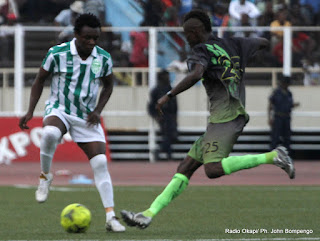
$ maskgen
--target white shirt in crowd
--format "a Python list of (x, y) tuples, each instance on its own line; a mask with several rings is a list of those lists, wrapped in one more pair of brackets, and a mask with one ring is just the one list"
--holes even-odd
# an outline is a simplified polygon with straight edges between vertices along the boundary
[(229, 7), (229, 13), (231, 17), (237, 19), (237, 20), (241, 20), (241, 16), (242, 14), (246, 14), (251, 18), (256, 18), (261, 14), (258, 8), (252, 2), (246, 1), (245, 2), (243, 5), (241, 5), (239, 0), (233, 0), (235, 1), (231, 1)]

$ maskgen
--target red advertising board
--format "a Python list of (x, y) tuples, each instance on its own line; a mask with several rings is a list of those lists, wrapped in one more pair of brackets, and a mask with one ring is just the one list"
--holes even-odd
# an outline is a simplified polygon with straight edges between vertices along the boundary
[[(39, 154), (40, 152), (40, 142), (42, 130), (42, 117), (34, 117), (31, 121), (27, 122), (30, 129), (22, 131), (18, 125), (19, 121), (19, 117), (0, 117), (0, 163), (13, 162), (39, 162), (40, 158)], [(68, 132), (63, 138), (62, 142), (58, 146), (53, 159), (55, 161), (66, 161), (79, 162), (88, 161), (86, 156), (77, 145), (77, 144), (73, 142)], [(110, 162), (110, 154), (109, 149), (107, 143), (107, 157)], [(103, 123), (103, 120), (100, 122)], [(104, 127), (102, 123), (103, 129)]]

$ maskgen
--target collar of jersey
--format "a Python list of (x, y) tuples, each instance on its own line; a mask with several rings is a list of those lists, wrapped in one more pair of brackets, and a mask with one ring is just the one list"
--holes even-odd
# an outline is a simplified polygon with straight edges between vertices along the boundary
[[(76, 48), (75, 42), (76, 38), (73, 38), (71, 42), (70, 43), (70, 50), (72, 55), (79, 55)], [(97, 57), (97, 52), (96, 47), (94, 47), (91, 53), (91, 56), (96, 57)]]

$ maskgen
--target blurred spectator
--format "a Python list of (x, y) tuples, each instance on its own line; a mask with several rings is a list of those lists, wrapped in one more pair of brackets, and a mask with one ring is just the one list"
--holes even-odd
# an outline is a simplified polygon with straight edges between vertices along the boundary
[(98, 18), (100, 21), (102, 26), (105, 26), (106, 22), (106, 18), (105, 14), (106, 12), (105, 5), (105, 1), (103, 0), (84, 0), (84, 13), (91, 13), (98, 17)]
[(0, 1), (0, 25), (5, 23), (8, 21), (6, 21), (8, 16), (11, 15), (11, 18), (13, 15), (15, 19), (13, 20), (17, 20), (19, 16), (19, 13), (17, 5), (15, 1), (16, 0), (4, 0)]
[[(0, 31), (0, 51), (1, 53), (0, 58), (1, 62), (1, 66), (9, 66), (13, 64), (14, 55), (13, 57), (14, 49), (14, 30), (10, 30), (2, 29)], [(14, 26), (17, 22), (17, 18), (15, 14), (13, 13), (9, 13), (5, 18), (4, 22), (5, 23), (0, 26)]]
[(167, 66), (167, 70), (175, 73), (175, 78), (174, 83), (178, 83), (179, 82), (185, 77), (187, 72), (188, 72), (187, 61), (187, 54), (185, 50), (184, 49), (179, 52), (179, 60), (174, 60)]
[(167, 9), (168, 8), (173, 7), (177, 7), (178, 3), (180, 0), (161, 0), (163, 8), (162, 7), (164, 13)]
[(265, 12), (266, 6), (266, 2), (270, 0), (256, 0), (252, 2), (257, 6), (257, 7), (261, 13)]
[[(218, 2), (218, 3), (214, 5), (214, 9), (211, 15), (211, 22), (213, 27), (227, 27), (231, 25), (230, 21), (230, 17), (228, 13), (228, 4), (223, 4), (225, 3)], [(234, 33), (232, 32), (226, 31), (226, 30), (222, 28), (220, 34), (222, 35), (218, 37), (227, 37), (232, 35)], [(218, 36), (218, 32), (214, 30), (213, 33)]]
[(291, 113), (293, 108), (299, 106), (299, 103), (294, 103), (292, 94), (288, 87), (289, 87), (291, 81), (290, 77), (283, 76), (278, 83), (278, 86), (273, 92), (269, 98), (268, 115), (269, 119), (269, 124), (271, 128), (271, 140), (270, 149), (272, 150), (276, 148), (277, 146), (281, 144), (286, 147), (290, 153), (291, 122)]
[(275, 0), (273, 5), (273, 9), (275, 13), (276, 12), (283, 10), (288, 10), (288, 6), (286, 2), (286, 0)]
[(163, 21), (166, 26), (179, 26), (178, 11), (176, 7), (174, 6), (170, 7), (168, 7), (164, 13), (163, 17)]
[(84, 5), (83, 1), (75, 1), (70, 5), (69, 9), (65, 9), (60, 12), (55, 18), (54, 20), (54, 24), (57, 26), (73, 26), (76, 18), (85, 11), (83, 10)]
[(148, 104), (148, 112), (151, 117), (156, 120), (159, 125), (160, 129), (160, 133), (162, 137), (162, 139), (159, 150), (156, 150), (155, 156), (156, 160), (159, 160), (159, 152), (165, 152), (167, 161), (172, 159), (172, 145), (176, 140), (178, 135), (177, 126), (177, 112), (178, 110), (176, 97), (171, 98), (167, 104), (163, 106), (163, 114), (164, 115), (160, 116), (156, 109), (156, 105), (159, 98), (166, 94), (167, 92), (171, 90), (170, 80), (168, 71), (163, 70), (158, 73), (157, 84), (155, 88), (151, 90), (150, 96), (150, 100)]
[(217, 27), (227, 27), (229, 24), (229, 20), (228, 9), (225, 5), (221, 3), (216, 3), (218, 4), (214, 5), (214, 9), (211, 18), (212, 26)]
[(60, 9), (65, 9), (69, 7), (71, 2), (74, 2), (70, 0), (18, 0), (20, 8), (21, 17), (21, 21), (23, 22), (27, 22), (43, 24), (47, 25), (47, 23), (52, 24), (54, 17), (62, 10)]
[(273, 5), (272, 0), (267, 0), (265, 3), (265, 5), (264, 12), (259, 16), (258, 23), (259, 26), (270, 26), (273, 20), (274, 22), (275, 15), (273, 9)]
[(141, 32), (133, 31), (130, 33), (130, 37), (132, 49), (129, 60), (133, 68), (134, 67), (148, 67), (148, 33), (146, 32)]
[[(179, 23), (177, 10), (178, 9), (174, 6), (167, 8), (163, 16), (163, 21), (165, 25), (170, 27), (179, 26)], [(169, 32), (169, 34), (174, 41), (181, 47), (183, 47), (185, 44), (184, 40), (182, 37), (182, 33), (174, 32)]]
[[(305, 58), (309, 58), (316, 45), (315, 41), (309, 36), (306, 34), (302, 32), (298, 32), (294, 31), (293, 33), (292, 40), (292, 66), (295, 67), (302, 67), (302, 59)], [(283, 62), (283, 40), (280, 40), (274, 47), (272, 51), (274, 56), (276, 57), (279, 66), (282, 66)]]
[[(238, 31), (233, 35), (236, 37), (257, 37), (257, 32), (255, 31)], [(242, 14), (241, 16), (241, 20), (239, 25), (236, 26), (239, 26), (248, 27), (252, 26), (249, 20), (249, 16), (246, 14)]]
[(314, 56), (312, 56), (310, 57), (305, 59), (303, 62), (304, 77), (303, 82), (305, 86), (315, 85), (319, 85), (320, 83), (320, 65), (319, 63)]
[(134, 0), (136, 1), (140, 4), (143, 9), (143, 14), (144, 16), (143, 21), (142, 21), (144, 26), (161, 26), (162, 24), (162, 18), (164, 9), (163, 4), (161, 0), (144, 0), (146, 1), (140, 0)]
[(178, 18), (180, 26), (183, 22), (183, 19), (185, 14), (192, 10), (193, 6), (193, 0), (179, 0), (177, 4), (178, 14)]
[[(275, 15), (273, 11), (273, 4), (271, 0), (269, 0), (265, 2), (265, 6), (263, 14), (258, 18), (258, 25), (261, 26), (270, 26), (273, 21), (274, 21)], [(263, 37), (271, 41), (271, 36), (270, 31), (264, 31), (260, 33), (259, 36)]]
[(243, 0), (235, 0), (230, 2), (229, 9), (229, 14), (231, 18), (231, 25), (234, 26), (239, 26), (241, 23), (242, 15), (244, 14), (248, 15), (251, 25), (254, 26), (256, 25), (256, 20), (260, 15), (261, 14), (257, 7), (256, 8), (255, 4), (249, 1)]
[(205, 11), (210, 13), (213, 12), (213, 9), (216, 2), (216, 0), (196, 0), (194, 4), (194, 8), (201, 9)]
[(312, 23), (311, 19), (307, 16), (303, 14), (302, 14), (300, 5), (299, 3), (294, 3), (290, 9), (290, 19), (292, 23), (292, 25), (299, 26), (307, 26), (312, 24)]
[[(12, 29), (1, 28), (0, 31), (0, 54), (1, 66), (10, 66), (13, 64), (14, 42), (14, 30)], [(8, 0), (0, 2), (0, 26), (4, 27), (8, 27), (13, 26), (17, 24), (18, 16), (19, 15), (18, 10), (16, 4), (14, 0)]]
[(0, 25), (4, 24), (6, 20), (6, 17), (8, 13), (8, 3), (5, 1), (0, 1)]
[[(292, 24), (287, 19), (287, 14), (288, 16), (287, 10), (281, 10), (276, 13), (276, 18), (275, 20), (271, 22), (270, 27), (278, 27), (291, 26)], [(282, 41), (283, 35), (284, 34), (282, 30), (271, 30), (271, 45), (272, 47), (280, 41)]]
[[(113, 56), (115, 56), (115, 58), (113, 57), (114, 66), (121, 67), (128, 67), (129, 65), (129, 59), (127, 53), (120, 51), (122, 50), (118, 50), (116, 51), (112, 51)], [(114, 77), (114, 81), (115, 85), (127, 85), (131, 86), (132, 84), (132, 77), (130, 73), (126, 72), (116, 72), (114, 71), (113, 73)]]
[(319, 18), (320, 8), (320, 1), (318, 0), (300, 0), (299, 2), (301, 6), (301, 11), (302, 15), (309, 18), (309, 20), (312, 24), (316, 24), (317, 21), (316, 18)]
[(84, 8), (83, 10), (84, 5), (83, 1), (75, 1), (70, 5), (69, 9), (65, 9), (60, 12), (55, 18), (53, 23), (57, 26), (63, 26), (67, 27), (58, 35), (58, 43), (67, 42), (73, 39), (74, 33), (73, 27), (75, 22), (75, 20), (78, 16), (84, 12)]

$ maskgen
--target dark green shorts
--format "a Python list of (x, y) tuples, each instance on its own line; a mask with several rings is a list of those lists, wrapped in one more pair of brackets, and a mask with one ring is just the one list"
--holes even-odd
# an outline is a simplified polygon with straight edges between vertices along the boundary
[(233, 146), (242, 132), (244, 127), (246, 124), (246, 119), (242, 114), (235, 119), (229, 122), (223, 123), (209, 123), (206, 131), (199, 139), (195, 141), (188, 153), (189, 156), (198, 161), (204, 164), (212, 162), (219, 162), (224, 158), (228, 157), (232, 150)]

